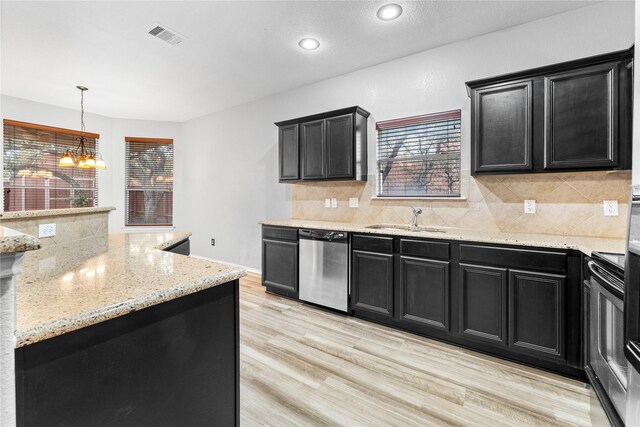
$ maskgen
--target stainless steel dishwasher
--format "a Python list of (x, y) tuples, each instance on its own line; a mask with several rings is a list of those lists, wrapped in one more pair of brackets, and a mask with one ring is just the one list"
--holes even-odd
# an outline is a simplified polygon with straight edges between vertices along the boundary
[(299, 268), (299, 299), (344, 312), (348, 312), (349, 280), (349, 236), (347, 232), (327, 231), (300, 229), (299, 234), (299, 251), (300, 255)]

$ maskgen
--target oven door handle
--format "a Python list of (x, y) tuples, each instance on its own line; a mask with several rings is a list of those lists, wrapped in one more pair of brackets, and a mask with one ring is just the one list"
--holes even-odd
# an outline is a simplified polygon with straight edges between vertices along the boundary
[(592, 261), (588, 261), (587, 265), (591, 273), (597, 278), (601, 281), (608, 284), (610, 283), (610, 280), (606, 278), (599, 273), (596, 268), (596, 264)]

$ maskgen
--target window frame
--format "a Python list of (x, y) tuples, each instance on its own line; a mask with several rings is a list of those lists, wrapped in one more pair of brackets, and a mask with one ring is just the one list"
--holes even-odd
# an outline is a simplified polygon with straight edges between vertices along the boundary
[[(174, 212), (173, 197), (174, 185), (173, 185), (175, 154), (174, 140), (169, 138), (130, 137), (125, 137), (125, 157), (124, 155), (125, 168), (125, 228), (130, 229), (134, 229), (138, 228), (145, 229), (150, 227), (163, 228), (174, 228), (173, 219)], [(170, 191), (163, 190), (171, 193), (171, 223), (130, 223), (130, 211), (129, 206), (130, 200), (130, 196), (129, 192), (137, 189), (129, 187), (129, 175), (130, 169), (129, 164), (131, 143), (138, 144), (150, 144), (171, 145), (171, 178)]]
[[(376, 194), (373, 198), (380, 199), (439, 199), (454, 200), (463, 199), (462, 194), (462, 113), (461, 109), (440, 112), (376, 122)], [(437, 160), (444, 158), (453, 161), (457, 160), (457, 170), (455, 174), (457, 178), (457, 192), (447, 193), (427, 193), (419, 194), (407, 191), (401, 192), (388, 192), (383, 194), (383, 185), (382, 168), (384, 164), (417, 161)], [(449, 121), (458, 121), (453, 134), (454, 141), (453, 146), (458, 145), (458, 151), (454, 151), (449, 154), (445, 153), (439, 153), (416, 155), (401, 157), (381, 157), (381, 149), (386, 148), (381, 141), (381, 133), (393, 129), (400, 129), (423, 125), (442, 123)], [(427, 133), (422, 134), (418, 132), (417, 134), (427, 138)], [(453, 137), (447, 133), (447, 138)]]
[[(86, 206), (73, 206), (73, 200), (69, 200), (69, 206), (55, 207), (50, 206), (51, 200), (63, 200), (59, 197), (49, 198), (49, 191), (62, 191), (69, 190), (71, 194), (75, 191), (88, 191), (94, 194), (88, 199), (92, 201), (92, 207), (99, 207), (99, 175), (96, 169), (83, 169), (83, 174), (90, 170), (94, 175), (90, 178), (93, 182), (93, 187), (64, 187), (50, 186), (49, 181), (57, 176), (58, 167), (62, 170), (68, 169), (75, 172), (76, 168), (62, 167), (58, 166), (59, 156), (68, 149), (75, 149), (79, 143), (79, 137), (83, 135), (86, 139), (85, 144), (88, 144), (95, 153), (99, 153), (99, 142), (100, 134), (96, 133), (38, 124), (9, 119), (3, 119), (3, 133), (2, 162), (0, 169), (3, 175), (2, 180), (2, 190), (0, 212), (5, 212), (5, 195), (8, 189), (23, 189), (22, 203), (25, 209), (15, 210), (7, 210), (6, 212), (26, 212), (81, 208)], [(30, 141), (34, 144), (53, 145), (55, 156), (52, 163), (45, 160), (35, 160), (36, 169), (41, 166), (43, 170), (47, 170), (52, 174), (42, 186), (36, 185), (32, 186), (22, 185), (5, 185), (6, 162), (7, 140), (13, 137), (6, 134), (5, 130), (8, 126), (14, 128), (21, 128), (28, 131), (35, 131), (36, 139)], [(27, 209), (26, 190), (41, 190), (45, 193), (44, 207), (36, 209)], [(38, 131), (50, 134), (54, 139), (50, 141), (38, 137)], [(67, 178), (75, 181), (75, 179), (84, 180), (88, 178), (83, 176), (76, 177), (74, 173)], [(76, 137), (73, 144), (69, 144), (69, 138)], [(58, 143), (57, 139), (60, 135), (62, 140)], [(24, 182), (26, 177), (22, 176)], [(33, 176), (29, 178), (38, 178)]]

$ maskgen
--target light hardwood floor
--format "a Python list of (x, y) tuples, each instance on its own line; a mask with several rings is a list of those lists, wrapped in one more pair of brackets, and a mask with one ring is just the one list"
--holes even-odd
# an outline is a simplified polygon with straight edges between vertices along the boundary
[(257, 275), (249, 275), (240, 281), (241, 426), (306, 426), (315, 425), (372, 426), (488, 425), (492, 426), (569, 425), (581, 426), (608, 425), (606, 417), (589, 386), (584, 383), (347, 316), (333, 313), (266, 293)]

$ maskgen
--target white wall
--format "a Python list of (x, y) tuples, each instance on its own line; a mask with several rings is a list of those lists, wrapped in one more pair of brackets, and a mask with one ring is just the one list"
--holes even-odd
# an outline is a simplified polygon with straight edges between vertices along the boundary
[[(124, 225), (125, 183), (124, 170), (125, 136), (174, 138), (174, 142), (179, 143), (180, 123), (172, 122), (161, 122), (119, 119), (89, 113), (85, 113), (85, 123), (87, 131), (100, 134), (99, 150), (108, 166), (108, 170), (98, 171), (99, 198), (99, 206), (115, 206), (117, 211), (110, 213), (109, 226), (110, 231), (121, 231)], [(2, 118), (70, 129), (79, 129), (80, 123), (80, 110), (74, 110), (3, 95), (0, 99)], [(85, 99), (85, 105), (90, 104), (89, 100)], [(0, 152), (2, 143), (0, 139)]]
[[(463, 115), (463, 168), (469, 169), (469, 102), (463, 82), (559, 62), (629, 48), (634, 42), (634, 2), (605, 2), (465, 41), (449, 45), (317, 83), (228, 110), (185, 122), (183, 126), (184, 144), (177, 146), (175, 216), (177, 227), (193, 231), (192, 250), (194, 254), (260, 268), (260, 219), (289, 218), (291, 210), (289, 185), (277, 183), (277, 132), (273, 122), (354, 105), (358, 105), (371, 112), (369, 127), (372, 131), (375, 121), (461, 108)], [(371, 131), (369, 137), (369, 165), (375, 165), (375, 133)], [(215, 248), (208, 245), (211, 237), (218, 239)]]

